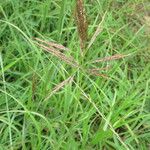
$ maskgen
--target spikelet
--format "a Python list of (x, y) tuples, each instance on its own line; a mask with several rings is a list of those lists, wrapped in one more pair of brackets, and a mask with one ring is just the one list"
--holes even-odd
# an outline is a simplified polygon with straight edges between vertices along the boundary
[(50, 93), (45, 99), (44, 101), (48, 100), (50, 97), (56, 93), (66, 85), (67, 85), (73, 81), (73, 76), (70, 76), (70, 77), (58, 84), (54, 87)]

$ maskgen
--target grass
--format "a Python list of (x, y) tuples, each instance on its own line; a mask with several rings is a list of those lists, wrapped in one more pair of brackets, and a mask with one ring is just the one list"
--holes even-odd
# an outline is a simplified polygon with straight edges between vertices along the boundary
[[(150, 80), (150, 51), (149, 46), (150, 36), (149, 9), (150, 3), (145, 0), (119, 1), (107, 0), (85, 1), (85, 5), (88, 22), (88, 41), (89, 46), (83, 59), (80, 53), (80, 44), (76, 24), (74, 20), (75, 1), (61, 1), (57, 0), (53, 1), (48, 0), (42, 1), (35, 0), (25, 1), (16, 0), (12, 1), (6, 0), (4, 1), (0, 0), (0, 7), (0, 106), (0, 150), (11, 149), (11, 150), (28, 149), (44, 150), (51, 149), (63, 149), (76, 150), (80, 149), (121, 150), (148, 150), (150, 147)], [(70, 49), (69, 51), (63, 51), (65, 58), (61, 59), (48, 52), (42, 50), (34, 41), (32, 37), (37, 37), (44, 40), (59, 43)], [(77, 67), (71, 66), (63, 60), (72, 56), (81, 67)], [(99, 75), (93, 74), (85, 70), (109, 67), (109, 69), (100, 70)], [(108, 61), (111, 55), (126, 55), (128, 56), (118, 60)], [(103, 78), (100, 74), (104, 74), (109, 78)], [(97, 63), (91, 63), (98, 59), (101, 60)]]

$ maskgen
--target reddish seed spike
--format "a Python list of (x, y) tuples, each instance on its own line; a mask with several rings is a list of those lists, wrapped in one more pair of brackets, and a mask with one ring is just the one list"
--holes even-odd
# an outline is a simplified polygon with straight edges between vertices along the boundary
[(80, 37), (80, 44), (82, 52), (84, 48), (85, 49), (86, 42), (87, 38), (87, 28), (88, 26), (85, 13), (84, 5), (83, 0), (77, 0), (76, 3), (76, 19), (78, 31), (78, 33)]

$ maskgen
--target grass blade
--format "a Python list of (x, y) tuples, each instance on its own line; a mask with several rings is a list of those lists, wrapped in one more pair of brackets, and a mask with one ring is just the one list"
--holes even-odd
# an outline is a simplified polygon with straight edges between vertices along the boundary
[(98, 26), (90, 41), (87, 48), (88, 50), (90, 48), (96, 39), (98, 35), (102, 32), (103, 28), (102, 30), (102, 23), (103, 23), (107, 13), (107, 10), (102, 18), (102, 20)]

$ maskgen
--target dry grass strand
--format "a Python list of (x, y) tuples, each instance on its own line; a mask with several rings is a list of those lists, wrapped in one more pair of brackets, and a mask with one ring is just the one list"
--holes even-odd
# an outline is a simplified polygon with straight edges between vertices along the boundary
[(94, 60), (94, 61), (91, 62), (93, 63), (97, 63), (107, 61), (111, 61), (120, 59), (125, 57), (129, 55), (117, 54), (115, 54), (115, 55), (102, 58)]

